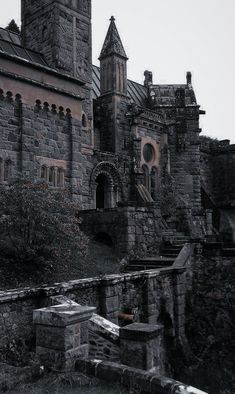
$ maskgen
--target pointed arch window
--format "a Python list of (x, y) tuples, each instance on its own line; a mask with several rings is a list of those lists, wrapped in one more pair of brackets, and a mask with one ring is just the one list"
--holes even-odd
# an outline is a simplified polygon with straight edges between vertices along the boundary
[(47, 167), (46, 166), (42, 166), (41, 169), (41, 179), (45, 181), (47, 181)]
[(53, 185), (54, 187), (55, 185), (55, 169), (54, 167), (50, 167), (49, 170), (49, 183)]
[(87, 128), (87, 118), (85, 114), (86, 113), (83, 113), (82, 118), (82, 126), (83, 128)]
[(7, 159), (4, 163), (4, 181), (9, 181), (10, 177), (11, 179), (12, 173), (12, 161), (8, 159), (8, 161)]
[(64, 188), (64, 178), (65, 180), (64, 170), (61, 168), (59, 168), (57, 172), (57, 186), (62, 188), (63, 186)]

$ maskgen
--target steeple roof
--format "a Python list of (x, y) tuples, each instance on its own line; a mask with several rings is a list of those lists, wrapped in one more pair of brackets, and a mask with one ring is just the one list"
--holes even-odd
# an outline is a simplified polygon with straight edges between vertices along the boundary
[(128, 59), (126, 54), (120, 37), (115, 23), (115, 18), (112, 16), (110, 19), (110, 25), (103, 45), (99, 59), (100, 60), (111, 55), (115, 54), (126, 59)]

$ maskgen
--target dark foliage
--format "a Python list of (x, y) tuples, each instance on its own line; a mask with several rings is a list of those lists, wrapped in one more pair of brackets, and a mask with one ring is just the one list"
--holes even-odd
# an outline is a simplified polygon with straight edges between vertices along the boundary
[(66, 191), (56, 191), (51, 189), (45, 184), (34, 183), (26, 181), (19, 181), (9, 186), (0, 188), (0, 258), (7, 259), (9, 263), (20, 265), (33, 265), (40, 266), (44, 263), (66, 261), (70, 258), (72, 254), (81, 253), (85, 253), (87, 246), (87, 239), (79, 228), (80, 220), (78, 214), (78, 208), (77, 204), (73, 203)]

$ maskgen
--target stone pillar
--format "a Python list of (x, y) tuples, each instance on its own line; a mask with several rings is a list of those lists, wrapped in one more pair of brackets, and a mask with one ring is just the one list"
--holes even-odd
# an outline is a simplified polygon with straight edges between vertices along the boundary
[(113, 275), (113, 279), (104, 279), (101, 281), (100, 294), (100, 313), (103, 317), (112, 322), (115, 324), (118, 324), (119, 305), (118, 286), (117, 279), (116, 281), (117, 276)]
[(81, 345), (81, 323), (90, 319), (97, 308), (77, 305), (71, 302), (71, 304), (66, 303), (45, 308), (33, 311), (33, 320), (36, 327), (36, 352), (39, 356), (43, 365), (56, 370), (72, 370), (76, 359), (80, 356), (84, 356), (88, 354), (88, 344)]
[(141, 323), (134, 323), (120, 329), (120, 341), (121, 363), (130, 367), (141, 369), (153, 372), (160, 375), (165, 375), (164, 365), (163, 336), (163, 325), (153, 325)]
[(143, 303), (142, 307), (143, 311), (144, 322), (151, 324), (157, 324), (158, 313), (157, 309), (156, 292), (157, 281), (156, 277), (156, 273), (150, 274), (152, 273), (148, 273), (147, 275), (146, 273), (145, 285), (143, 289)]

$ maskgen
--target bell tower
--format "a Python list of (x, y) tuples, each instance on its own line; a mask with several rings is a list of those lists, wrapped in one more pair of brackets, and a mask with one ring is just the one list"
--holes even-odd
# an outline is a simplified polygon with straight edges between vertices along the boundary
[(27, 47), (43, 54), (49, 66), (72, 76), (91, 82), (92, 75), (91, 40), (91, 0), (22, 0), (22, 34), (23, 44)]

